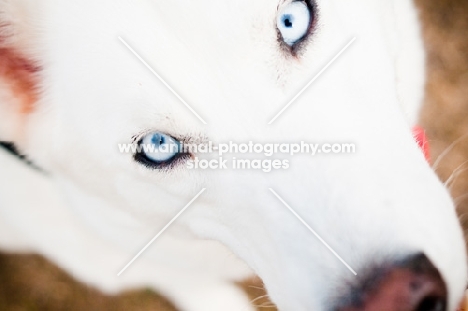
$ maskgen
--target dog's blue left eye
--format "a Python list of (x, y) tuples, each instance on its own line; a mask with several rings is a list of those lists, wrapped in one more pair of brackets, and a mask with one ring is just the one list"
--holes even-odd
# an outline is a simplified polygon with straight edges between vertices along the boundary
[(287, 45), (292, 46), (306, 36), (308, 32), (310, 24), (311, 18), (311, 13), (309, 8), (304, 1), (294, 1), (283, 8), (280, 12), (277, 18), (277, 27), (281, 35), (283, 40)]
[(168, 135), (161, 133), (157, 132), (153, 132), (146, 135), (140, 140), (139, 145), (139, 151), (136, 155), (136, 159), (145, 164), (154, 166), (158, 166), (171, 163), (181, 152), (181, 143), (172, 137)]

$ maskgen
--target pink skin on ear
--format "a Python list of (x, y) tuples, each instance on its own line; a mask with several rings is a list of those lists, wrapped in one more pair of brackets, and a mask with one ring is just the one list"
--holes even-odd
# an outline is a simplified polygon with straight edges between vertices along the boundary
[(37, 73), (41, 69), (32, 62), (13, 49), (9, 48), (0, 48), (0, 80), (9, 87), (14, 97), (19, 101), (20, 105), (17, 110), (24, 114), (27, 114), (31, 112), (37, 99)]
[(430, 156), (429, 143), (427, 137), (423, 128), (419, 126), (414, 126), (413, 129), (413, 136), (423, 152), (426, 159), (430, 164)]

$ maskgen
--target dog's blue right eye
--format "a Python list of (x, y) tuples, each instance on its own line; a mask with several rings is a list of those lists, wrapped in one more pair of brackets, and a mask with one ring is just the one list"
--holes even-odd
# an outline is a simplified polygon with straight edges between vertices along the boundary
[(174, 138), (166, 134), (156, 132), (151, 133), (147, 134), (142, 138), (138, 144), (139, 146), (139, 152), (135, 155), (135, 159), (144, 164), (154, 167), (158, 167), (173, 162), (181, 152), (181, 143)]
[(307, 4), (303, 1), (294, 1), (284, 7), (280, 12), (277, 18), (277, 27), (280, 33), (283, 40), (287, 45), (292, 46), (299, 41), (304, 38), (307, 34), (309, 29), (312, 16), (311, 12)]

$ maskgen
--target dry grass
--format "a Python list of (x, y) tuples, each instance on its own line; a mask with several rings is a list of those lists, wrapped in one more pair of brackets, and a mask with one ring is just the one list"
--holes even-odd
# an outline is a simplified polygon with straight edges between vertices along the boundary
[[(436, 1), (416, 0), (421, 10), (421, 16), (425, 26), (424, 32), (428, 54), (428, 78), (426, 103), (421, 118), (421, 123), (426, 129), (430, 140), (433, 162), (456, 141), (456, 145), (440, 161), (437, 171), (443, 181), (448, 180), (452, 174), (456, 174), (450, 185), (465, 232), (468, 238), (468, 163), (463, 165), (468, 158), (468, 0), (442, 0)], [(80, 310), (142, 310), (175, 311), (174, 307), (163, 298), (148, 290), (124, 294), (117, 297), (109, 297), (74, 281), (63, 272), (37, 255), (0, 255), (0, 310), (48, 310), (52, 311), (65, 310), (69, 311)], [(265, 295), (258, 280), (242, 284), (252, 300)], [(256, 305), (270, 306), (266, 297), (255, 301)], [(275, 310), (270, 307), (260, 307), (259, 310)]]

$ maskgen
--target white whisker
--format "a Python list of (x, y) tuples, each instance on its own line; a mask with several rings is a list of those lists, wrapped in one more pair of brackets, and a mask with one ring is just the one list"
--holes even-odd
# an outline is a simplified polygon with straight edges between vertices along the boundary
[(468, 169), (468, 168), (463, 168), (464, 165), (468, 163), (468, 159), (467, 161), (465, 161), (456, 168), (454, 169), (452, 173), (449, 177), (445, 182), (444, 185), (447, 187), (451, 187), (451, 185), (453, 185), (457, 177), (462, 173)]
[(268, 298), (269, 297), (268, 294), (264, 294), (266, 295), (262, 295), (256, 298), (251, 301), (251, 304), (253, 304), (257, 301), (264, 298)]
[(442, 160), (453, 150), (456, 145), (465, 139), (468, 138), (468, 133), (465, 133), (465, 134), (461, 136), (450, 144), (437, 158), (432, 166), (433, 170), (436, 171), (437, 171)]

